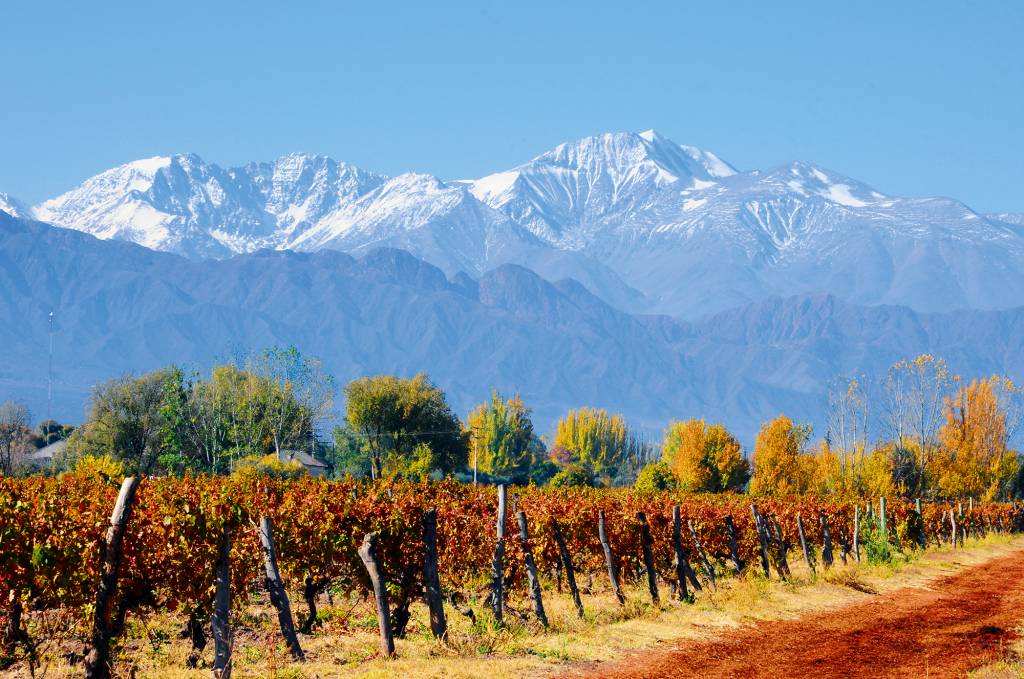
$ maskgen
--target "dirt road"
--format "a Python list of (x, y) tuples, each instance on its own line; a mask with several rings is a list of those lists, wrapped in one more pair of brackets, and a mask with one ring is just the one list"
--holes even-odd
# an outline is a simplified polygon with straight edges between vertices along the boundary
[(674, 650), (637, 653), (618, 663), (587, 668), (585, 675), (609, 679), (700, 677), (872, 677), (963, 677), (970, 670), (1002, 656), (1006, 645), (1015, 638), (1013, 629), (1024, 623), (1024, 549), (932, 582), (929, 588), (900, 589), (858, 604), (786, 621), (762, 622), (715, 641), (688, 643)]

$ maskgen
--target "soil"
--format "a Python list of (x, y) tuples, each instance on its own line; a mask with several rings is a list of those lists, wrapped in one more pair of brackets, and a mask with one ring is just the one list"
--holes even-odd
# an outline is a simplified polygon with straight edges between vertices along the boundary
[(714, 641), (690, 642), (669, 651), (639, 652), (615, 664), (591, 665), (581, 672), (587, 676), (611, 679), (702, 677), (809, 677), (821, 678), (873, 677), (963, 677), (971, 670), (1008, 654), (1009, 643), (1017, 638), (1013, 630), (1024, 622), (1024, 549), (931, 582), (927, 588), (906, 588), (876, 596), (865, 602), (785, 621), (763, 621)]

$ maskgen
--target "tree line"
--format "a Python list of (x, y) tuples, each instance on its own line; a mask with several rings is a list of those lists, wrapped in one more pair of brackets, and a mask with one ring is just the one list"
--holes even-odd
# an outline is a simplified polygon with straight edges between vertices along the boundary
[[(273, 348), (215, 367), (205, 377), (173, 366), (137, 376), (128, 374), (93, 388), (85, 422), (69, 433), (67, 450), (52, 471), (92, 464), (113, 474), (262, 473), (284, 476), (303, 474), (303, 466), (292, 458), (297, 450), (326, 463), (333, 477), (422, 479), (452, 477), (468, 482), (579, 486), (636, 486), (641, 489), (703, 492), (748, 491), (759, 496), (797, 493), (995, 499), (1024, 496), (1024, 467), (1010, 443), (1022, 417), (1022, 390), (1006, 377), (997, 376), (967, 381), (951, 373), (943, 360), (927, 355), (893, 364), (879, 390), (867, 389), (864, 378), (837, 380), (829, 390), (827, 431), (815, 441), (812, 428), (782, 415), (762, 425), (749, 457), (736, 437), (722, 424), (693, 419), (670, 422), (658, 447), (628, 426), (623, 416), (597, 408), (576, 408), (560, 419), (551, 440), (536, 433), (529, 409), (519, 396), (494, 393), (471, 410), (464, 421), (451, 409), (444, 392), (422, 374), (409, 378), (386, 375), (359, 378), (342, 387), (342, 420), (326, 437), (324, 428), (335, 412), (335, 383), (318, 362), (291, 348)], [(0, 405), (0, 473), (14, 474), (13, 442), (26, 439), (28, 410), (16, 403)]]

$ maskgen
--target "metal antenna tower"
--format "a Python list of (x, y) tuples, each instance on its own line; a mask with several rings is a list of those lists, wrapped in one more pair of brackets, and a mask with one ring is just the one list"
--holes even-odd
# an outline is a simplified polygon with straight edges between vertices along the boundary
[(48, 372), (47, 399), (47, 410), (46, 419), (48, 423), (51, 419), (52, 399), (52, 379), (53, 357), (53, 330), (54, 312), (51, 310), (48, 317), (49, 349)]

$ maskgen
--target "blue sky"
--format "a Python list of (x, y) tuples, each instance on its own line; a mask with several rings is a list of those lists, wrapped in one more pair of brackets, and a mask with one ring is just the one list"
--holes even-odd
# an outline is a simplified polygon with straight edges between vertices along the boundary
[(59, 2), (7, 0), (1, 4), (0, 189), (30, 203), (57, 194), (101, 170), (139, 157), (192, 151), (222, 166), (275, 157), (290, 151), (314, 151), (389, 174), (413, 169), (449, 178), (478, 176), (520, 163), (560, 142), (602, 131), (657, 129), (674, 140), (711, 150), (742, 169), (764, 168), (794, 159), (810, 160), (894, 194), (957, 196), (979, 211), (1024, 210), (1024, 2), (776, 3), (575, 3), (563, 2), (455, 3)]

